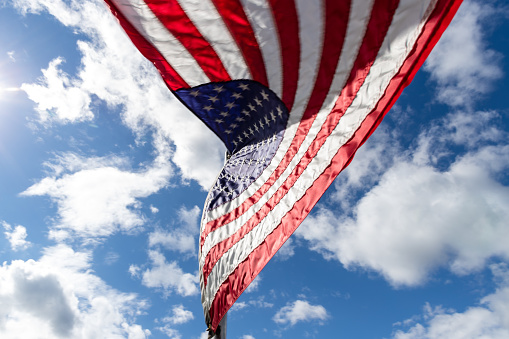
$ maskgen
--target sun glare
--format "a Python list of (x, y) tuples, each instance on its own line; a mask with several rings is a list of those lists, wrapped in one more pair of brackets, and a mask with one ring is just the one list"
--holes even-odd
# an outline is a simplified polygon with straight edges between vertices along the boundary
[(8, 94), (10, 92), (17, 92), (21, 90), (20, 88), (14, 87), (4, 87), (0, 85), (0, 100), (4, 99)]

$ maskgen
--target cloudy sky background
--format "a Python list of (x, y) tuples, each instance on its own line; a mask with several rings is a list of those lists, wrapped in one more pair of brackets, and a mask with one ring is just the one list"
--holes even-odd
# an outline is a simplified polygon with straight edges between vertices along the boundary
[[(223, 164), (224, 148), (217, 138), (170, 94), (153, 67), (136, 51), (100, 0), (8, 0), (0, 5), (0, 263), (0, 338), (205, 338), (197, 271), (197, 242), (201, 210), (207, 191)], [(508, 103), (509, 7), (504, 1), (468, 1), (463, 4), (455, 19), (419, 73), (371, 139), (360, 149), (351, 165), (337, 179), (307, 219), (228, 313), (228, 337), (244, 339), (277, 338), (509, 338), (509, 107)]]

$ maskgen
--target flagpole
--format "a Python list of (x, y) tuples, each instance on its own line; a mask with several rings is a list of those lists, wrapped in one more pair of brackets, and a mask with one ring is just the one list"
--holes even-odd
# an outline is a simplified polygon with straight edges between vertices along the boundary
[(227, 314), (225, 314), (218, 326), (218, 327), (215, 334), (209, 335), (209, 339), (226, 339), (227, 325)]

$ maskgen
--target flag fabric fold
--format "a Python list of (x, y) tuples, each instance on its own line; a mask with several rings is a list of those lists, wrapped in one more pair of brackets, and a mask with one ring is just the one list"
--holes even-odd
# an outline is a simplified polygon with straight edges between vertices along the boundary
[(228, 160), (210, 191), (204, 206), (199, 243), (199, 267), (203, 306), (207, 323), (214, 332), (227, 311), (299, 225), (335, 178), (351, 161), (356, 151), (373, 132), (427, 57), (458, 9), (461, 0), (135, 0), (105, 0), (135, 45), (158, 69), (169, 89), (223, 141), (228, 151)]

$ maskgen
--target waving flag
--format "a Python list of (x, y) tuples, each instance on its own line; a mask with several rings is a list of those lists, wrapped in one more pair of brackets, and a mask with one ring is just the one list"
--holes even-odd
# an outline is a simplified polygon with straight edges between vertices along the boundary
[(303, 220), (341, 170), (348, 165), (357, 150), (373, 132), (402, 91), (409, 83), (451, 20), (460, 4), (460, 0), (142, 0), (105, 0), (137, 48), (156, 66), (170, 90), (223, 141), (228, 151), (228, 159), (211, 190), (205, 203), (201, 226), (199, 263), (203, 306), (207, 323), (214, 331), (226, 312)]

